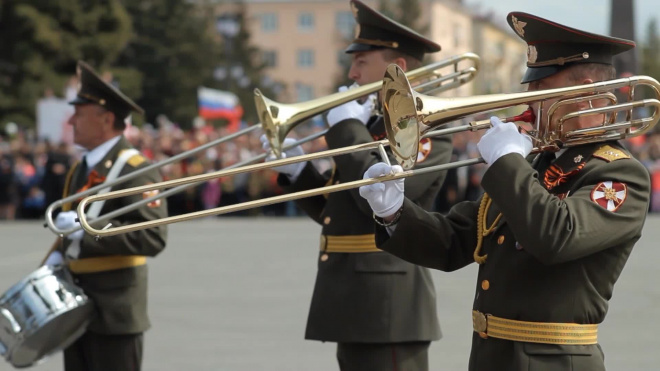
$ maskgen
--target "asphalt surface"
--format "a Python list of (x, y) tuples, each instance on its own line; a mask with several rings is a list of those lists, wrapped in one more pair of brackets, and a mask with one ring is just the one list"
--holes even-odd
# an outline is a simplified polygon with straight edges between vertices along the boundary
[[(326, 371), (337, 370), (334, 344), (303, 340), (305, 323), (316, 272), (319, 226), (306, 219), (211, 218), (206, 220), (171, 225), (168, 247), (161, 255), (149, 262), (150, 274), (149, 310), (153, 326), (146, 334), (143, 369), (149, 371), (176, 370), (282, 371), (303, 370)], [(658, 317), (660, 309), (660, 291), (657, 266), (660, 261), (660, 216), (647, 219), (643, 238), (636, 246), (616, 286), (607, 318), (600, 328), (599, 339), (605, 353), (607, 370), (657, 370), (660, 363), (660, 343)], [(471, 338), (471, 306), (475, 285), (476, 269), (474, 265), (454, 273), (434, 272), (443, 339), (431, 345), (431, 370), (466, 370)], [(6, 223), (0, 223), (0, 289), (2, 293), (35, 269), (55, 237), (38, 223)], [(32, 369), (39, 371), (62, 370), (62, 358), (58, 353)], [(14, 369), (7, 363), (0, 359), (0, 371)]]

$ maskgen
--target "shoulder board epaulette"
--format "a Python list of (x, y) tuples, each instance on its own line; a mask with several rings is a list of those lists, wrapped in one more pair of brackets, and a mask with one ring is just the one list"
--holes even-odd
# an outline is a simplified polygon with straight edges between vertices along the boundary
[(593, 154), (593, 156), (604, 160), (610, 162), (623, 159), (627, 159), (631, 157), (630, 155), (620, 149), (613, 147), (609, 145), (605, 145), (598, 148)]
[[(130, 166), (135, 167), (139, 166), (140, 165), (144, 162), (146, 161), (146, 159), (142, 154), (138, 153), (128, 159), (127, 162)], [(120, 150), (120, 156), (122, 151), (121, 152)]]

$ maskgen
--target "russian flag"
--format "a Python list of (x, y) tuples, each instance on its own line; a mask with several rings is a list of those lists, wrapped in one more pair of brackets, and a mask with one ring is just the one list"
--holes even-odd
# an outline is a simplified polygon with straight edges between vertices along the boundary
[(206, 119), (225, 119), (230, 122), (230, 126), (239, 125), (243, 112), (243, 110), (237, 97), (234, 93), (203, 87), (198, 87), (198, 94), (199, 116)]

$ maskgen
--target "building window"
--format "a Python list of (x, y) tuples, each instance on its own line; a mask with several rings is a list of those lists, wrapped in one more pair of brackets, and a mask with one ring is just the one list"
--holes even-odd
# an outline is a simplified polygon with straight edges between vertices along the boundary
[(314, 98), (313, 90), (313, 86), (305, 84), (300, 83), (296, 83), (296, 93), (297, 101), (300, 102), (306, 101), (310, 100)]
[(261, 30), (264, 32), (272, 32), (277, 31), (278, 27), (278, 21), (277, 14), (273, 13), (262, 13), (260, 19), (261, 17)]
[(297, 54), (297, 66), (299, 67), (306, 68), (313, 67), (314, 65), (314, 50), (304, 49), (303, 50), (299, 50)]
[(277, 63), (277, 52), (275, 51), (263, 51), (262, 56), (262, 60), (265, 66), (268, 67), (276, 67)]
[(344, 38), (350, 38), (354, 35), (355, 21), (352, 12), (348, 11), (340, 11), (336, 13), (335, 21), (337, 30)]
[(298, 29), (303, 32), (306, 32), (313, 31), (314, 27), (314, 17), (312, 13), (308, 12), (304, 12), (299, 14), (298, 19)]

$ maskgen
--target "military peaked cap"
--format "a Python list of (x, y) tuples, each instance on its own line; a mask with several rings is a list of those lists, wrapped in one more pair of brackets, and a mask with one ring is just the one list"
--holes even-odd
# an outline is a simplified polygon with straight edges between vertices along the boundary
[(431, 53), (440, 51), (442, 47), (409, 28), (402, 25), (390, 19), (358, 0), (351, 0), (351, 9), (354, 15), (356, 22), (355, 38), (345, 51), (349, 53), (389, 48), (411, 56), (421, 61), (425, 53)]
[(90, 104), (96, 104), (102, 106), (124, 120), (132, 110), (140, 114), (144, 114), (144, 110), (129, 98), (112, 85), (106, 82), (85, 62), (78, 61), (77, 72), (79, 83), (77, 97), (69, 103), (73, 105)]
[(635, 47), (635, 43), (629, 40), (594, 34), (569, 27), (529, 14), (521, 12), (512, 12), (507, 16), (507, 21), (516, 34), (528, 44), (527, 57), (527, 70), (521, 83), (527, 83), (545, 78), (554, 74), (573, 64), (588, 63), (595, 63), (612, 65), (613, 56), (631, 49)]

